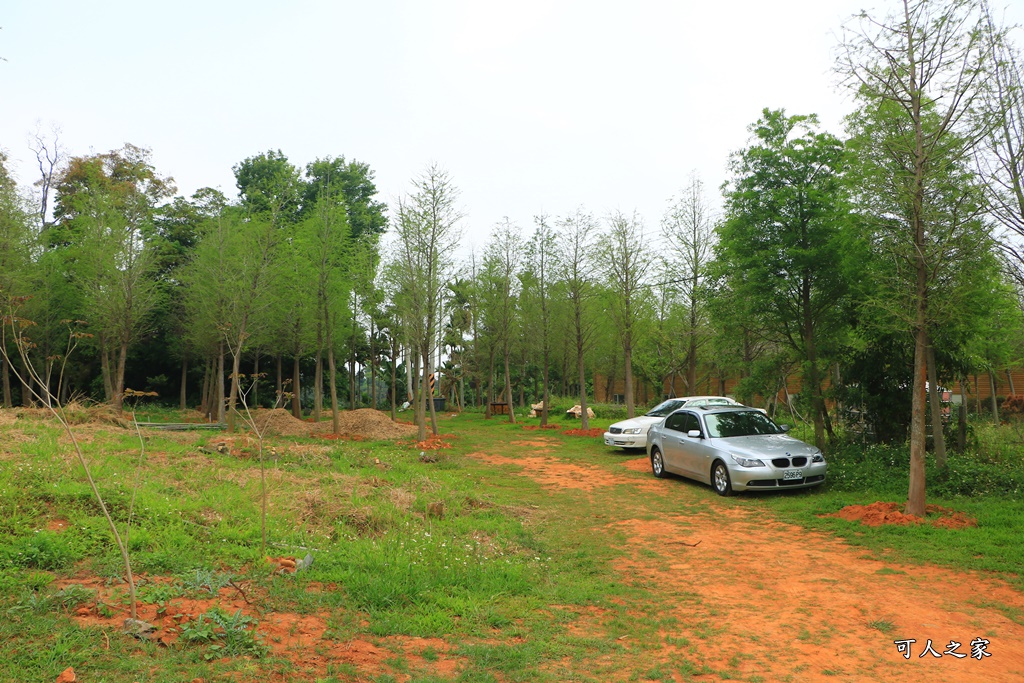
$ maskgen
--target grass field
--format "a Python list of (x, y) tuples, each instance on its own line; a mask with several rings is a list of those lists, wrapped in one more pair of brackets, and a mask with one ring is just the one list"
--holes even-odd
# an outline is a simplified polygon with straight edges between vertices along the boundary
[[(708, 487), (680, 480), (655, 482), (636, 458), (602, 446), (599, 439), (536, 431), (469, 413), (440, 421), (448, 447), (423, 458), (413, 443), (338, 441), (309, 438), (270, 438), (267, 443), (268, 552), (260, 552), (261, 478), (253, 444), (239, 441), (225, 454), (207, 446), (223, 434), (148, 431), (137, 491), (132, 504), (139, 449), (136, 434), (122, 428), (86, 422), (76, 427), (108, 503), (122, 530), (134, 509), (128, 540), (144, 618), (158, 627), (159, 638), (138, 640), (119, 632), (128, 601), (119, 556), (68, 443), (54, 423), (9, 411), (0, 419), (0, 627), (0, 680), (52, 681), (69, 665), (84, 681), (400, 681), (809, 680), (793, 668), (774, 679), (772, 656), (712, 655), (709, 644), (722, 637), (721, 611), (702, 593), (659, 580), (688, 552), (674, 540), (637, 545), (638, 530), (666, 523), (706, 535), (716, 515), (743, 515), (745, 520), (769, 518), (843, 540), (859, 553), (893, 564), (881, 577), (927, 562), (959, 572), (982, 572), (1021, 590), (1019, 529), (1024, 505), (1014, 492), (929, 499), (975, 516), (978, 527), (954, 530), (923, 526), (874, 528), (822, 516), (849, 504), (901, 499), (900, 466), (859, 486), (849, 479), (874, 470), (881, 453), (844, 454), (835, 464), (837, 484), (820, 490), (719, 500)], [(1015, 600), (988, 596), (978, 605), (1020, 625), (1023, 613)], [(314, 563), (298, 573), (279, 573), (268, 558), (308, 556)], [(876, 633), (901, 626), (898, 619), (885, 614), (870, 620)], [(806, 632), (808, 646), (827, 646), (828, 636)]]

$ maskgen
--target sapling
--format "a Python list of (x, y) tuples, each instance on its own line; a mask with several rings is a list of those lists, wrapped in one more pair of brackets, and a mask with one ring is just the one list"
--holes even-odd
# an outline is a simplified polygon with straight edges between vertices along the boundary
[[(101, 509), (122, 559), (129, 591), (130, 616), (123, 624), (127, 632), (138, 634), (152, 630), (151, 626), (138, 620), (136, 588), (126, 543), (122, 538), (95, 481), (91, 469), (66, 412), (66, 406), (61, 402), (59, 395), (52, 392), (47, 381), (38, 370), (33, 361), (31, 351), (37, 347), (26, 332), (37, 324), (19, 316), (16, 312), (27, 299), (23, 297), (7, 299), (0, 326), (0, 352), (17, 378), (60, 424), (70, 440), (76, 457), (84, 472), (92, 492)], [(62, 321), (68, 326), (69, 332), (65, 354), (48, 358), (48, 363), (59, 362), (58, 387), (64, 378), (68, 359), (82, 339), (91, 338), (90, 334), (80, 331), (83, 321)], [(16, 349), (21, 362), (20, 370), (11, 360), (8, 350), (8, 342)]]

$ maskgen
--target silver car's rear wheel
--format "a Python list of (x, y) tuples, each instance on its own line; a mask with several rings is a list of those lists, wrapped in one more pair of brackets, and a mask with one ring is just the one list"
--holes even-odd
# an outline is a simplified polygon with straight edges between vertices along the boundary
[(666, 475), (664, 467), (664, 463), (662, 454), (659, 448), (653, 446), (651, 453), (651, 461), (652, 471), (655, 477), (660, 478), (664, 478)]
[(712, 469), (712, 483), (715, 490), (720, 496), (728, 496), (732, 494), (732, 490), (731, 483), (727, 467), (722, 461), (716, 461)]

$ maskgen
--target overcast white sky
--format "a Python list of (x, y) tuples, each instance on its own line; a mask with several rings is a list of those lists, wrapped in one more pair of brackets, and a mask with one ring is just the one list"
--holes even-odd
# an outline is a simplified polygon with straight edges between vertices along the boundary
[[(891, 7), (893, 0), (583, 0), (418, 0), (181, 1), (173, 3), (64, 0), (6, 0), (0, 8), (0, 140), (24, 184), (35, 180), (26, 139), (38, 123), (61, 126), (64, 144), (72, 155), (109, 151), (128, 142), (150, 148), (158, 172), (173, 176), (182, 195), (210, 185), (236, 197), (231, 166), (267, 149), (280, 149), (300, 167), (317, 156), (340, 155), (370, 163), (383, 198), (390, 204), (431, 161), (447, 169), (462, 193), (466, 242), (482, 246), (491, 227), (505, 215), (528, 231), (536, 214), (564, 215), (581, 206), (602, 217), (612, 210), (639, 211), (649, 230), (656, 230), (668, 202), (695, 170), (705, 181), (716, 205), (729, 154), (745, 145), (748, 127), (765, 107), (819, 115), (826, 128), (838, 134), (851, 102), (833, 74), (833, 50), (842, 22), (858, 10)], [(1023, 0), (1004, 0), (1014, 21), (1024, 17)]]

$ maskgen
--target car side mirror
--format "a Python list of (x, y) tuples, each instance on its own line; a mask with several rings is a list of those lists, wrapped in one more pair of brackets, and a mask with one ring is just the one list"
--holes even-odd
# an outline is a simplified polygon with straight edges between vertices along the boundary
[(786, 432), (790, 431), (791, 427), (789, 424), (781, 424), (779, 426), (782, 432)]
[(690, 430), (687, 432), (687, 436), (691, 438), (701, 438), (701, 432), (698, 430)]

